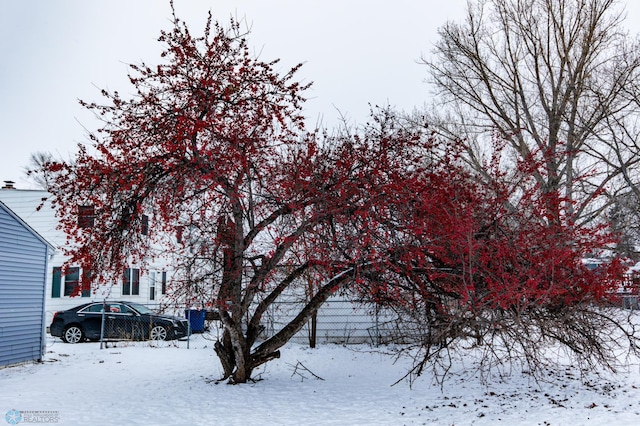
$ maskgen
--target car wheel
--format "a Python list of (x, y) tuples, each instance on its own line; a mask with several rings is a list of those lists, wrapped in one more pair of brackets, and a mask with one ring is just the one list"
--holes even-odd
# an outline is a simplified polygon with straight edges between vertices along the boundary
[(153, 340), (166, 340), (168, 336), (168, 334), (166, 328), (160, 325), (153, 326), (150, 332), (150, 339)]
[(84, 340), (84, 334), (83, 329), (76, 325), (72, 325), (67, 327), (66, 327), (62, 334), (62, 338), (64, 342), (73, 344), (78, 343)]

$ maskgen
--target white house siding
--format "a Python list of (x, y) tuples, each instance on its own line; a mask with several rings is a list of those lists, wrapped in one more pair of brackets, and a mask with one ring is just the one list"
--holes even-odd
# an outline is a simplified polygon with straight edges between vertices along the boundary
[[(160, 283), (156, 277), (156, 300), (150, 300), (149, 289), (149, 274), (140, 274), (139, 295), (122, 295), (122, 281), (111, 283), (105, 283), (85, 297), (79, 296), (72, 297), (64, 295), (64, 277), (62, 277), (59, 297), (52, 297), (54, 274), (54, 268), (63, 266), (68, 259), (63, 253), (64, 248), (67, 244), (66, 236), (63, 231), (57, 229), (58, 221), (49, 201), (42, 201), (47, 199), (51, 196), (47, 191), (41, 190), (2, 189), (0, 191), (0, 200), (45, 239), (51, 243), (55, 249), (55, 253), (49, 262), (47, 273), (45, 295), (45, 310), (46, 314), (45, 323), (49, 325), (55, 312), (73, 307), (83, 303), (106, 298), (113, 299), (122, 299), (146, 304), (161, 302)], [(156, 265), (152, 265), (152, 269), (159, 272), (168, 268), (165, 264), (160, 263)], [(68, 208), (76, 208), (75, 205)], [(137, 268), (133, 264), (131, 268)], [(42, 203), (42, 208), (38, 208)]]
[(8, 208), (0, 202), (0, 366), (42, 359), (44, 343), (44, 324), (45, 283), (47, 272), (47, 262), (49, 253), (52, 248), (23, 221)]
[[(316, 343), (330, 343), (353, 344), (370, 343), (375, 344), (385, 341), (389, 341), (389, 327), (396, 328), (395, 318), (388, 313), (359, 303), (344, 296), (337, 295), (332, 297), (318, 310), (316, 318)], [(302, 303), (292, 300), (275, 302), (263, 317), (264, 330), (262, 336), (266, 338), (272, 336), (278, 332), (299, 313)], [(310, 342), (311, 322), (309, 322), (290, 340), (297, 343), (305, 343)]]

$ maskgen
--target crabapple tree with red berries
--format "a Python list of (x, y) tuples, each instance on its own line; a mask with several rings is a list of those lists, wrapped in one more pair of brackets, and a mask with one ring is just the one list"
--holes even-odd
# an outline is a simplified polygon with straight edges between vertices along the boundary
[[(526, 183), (527, 169), (542, 164), (534, 159), (521, 165), (520, 181), (502, 176), (497, 168), (489, 185), (466, 170), (455, 144), (445, 144), (430, 134), (403, 124), (390, 110), (374, 110), (370, 122), (357, 129), (342, 129), (333, 133), (306, 130), (301, 112), (306, 86), (295, 80), (297, 66), (283, 74), (276, 70), (277, 61), (264, 62), (252, 54), (240, 24), (232, 20), (227, 28), (214, 21), (210, 14), (202, 36), (193, 36), (184, 22), (174, 16), (174, 26), (158, 38), (165, 48), (159, 65), (130, 65), (131, 98), (104, 89), (105, 103), (82, 103), (102, 120), (103, 126), (90, 136), (91, 147), (81, 146), (72, 162), (50, 162), (44, 166), (57, 215), (69, 239), (69, 264), (80, 264), (93, 288), (120, 279), (123, 269), (133, 262), (144, 268), (160, 256), (170, 260), (176, 275), (170, 293), (186, 302), (196, 299), (219, 310), (223, 331), (215, 346), (226, 381), (245, 384), (257, 367), (279, 356), (279, 350), (303, 327), (328, 298), (342, 288), (356, 291), (366, 300), (412, 315), (422, 326), (424, 348), (445, 348), (457, 340), (472, 339), (479, 344), (509, 337), (531, 322), (526, 339), (552, 338), (582, 352), (582, 340), (562, 332), (563, 317), (585, 312), (590, 303), (600, 301), (612, 286), (615, 267), (601, 269), (597, 279), (579, 263), (581, 254), (608, 241), (602, 229), (579, 229), (562, 220), (556, 195), (540, 200)], [(302, 289), (309, 293), (291, 321), (271, 335), (262, 335), (264, 316), (274, 303)], [(432, 358), (430, 352), (416, 368)]]
[[(412, 343), (406, 347), (416, 355), (414, 367), (408, 374), (412, 377), (419, 376), (428, 365), (436, 375), (447, 371), (454, 352), (474, 348), (480, 351), (480, 368), (500, 367), (513, 362), (522, 364), (533, 374), (543, 371), (541, 367), (556, 364), (557, 352), (549, 352), (550, 347), (559, 348), (567, 353), (572, 361), (586, 368), (601, 366), (614, 370), (618, 367), (620, 349), (638, 355), (639, 342), (633, 318), (610, 303), (623, 279), (625, 266), (619, 258), (604, 262), (595, 270), (588, 267), (584, 260), (585, 255), (603, 253), (618, 241), (605, 225), (576, 225), (563, 207), (568, 201), (557, 191), (541, 191), (537, 178), (546, 174), (547, 153), (539, 152), (513, 164), (505, 160), (505, 141), (497, 141), (493, 147), (494, 158), (485, 163), (482, 177), (456, 166), (455, 156), (439, 160), (449, 165), (435, 176), (427, 174), (417, 197), (411, 204), (399, 205), (396, 213), (404, 225), (400, 238), (395, 243), (399, 255), (385, 272), (387, 281), (377, 278), (377, 282), (399, 282), (394, 286), (366, 283), (360, 290), (364, 298), (399, 313), (400, 337)], [(449, 144), (449, 153), (461, 148)]]
[[(161, 33), (160, 41), (166, 46), (158, 66), (131, 65), (130, 80), (135, 95), (127, 100), (117, 92), (101, 91), (108, 103), (85, 103), (105, 124), (91, 136), (92, 150), (82, 145), (72, 163), (52, 162), (45, 167), (56, 177), (50, 186), (61, 225), (70, 237), (69, 264), (81, 264), (94, 284), (117, 282), (123, 269), (133, 262), (144, 267), (161, 255), (169, 257), (182, 275), (174, 283), (174, 294), (194, 294), (193, 287), (212, 289), (206, 302), (219, 310), (224, 333), (214, 347), (224, 369), (224, 377), (237, 384), (248, 381), (254, 368), (280, 355), (278, 350), (295, 334), (326, 299), (344, 284), (353, 280), (360, 268), (370, 268), (376, 260), (369, 257), (367, 231), (359, 235), (346, 225), (357, 225), (362, 232), (377, 226), (367, 218), (403, 185), (417, 178), (422, 162), (419, 135), (404, 135), (401, 130), (381, 128), (375, 139), (337, 138), (306, 131), (301, 113), (305, 86), (293, 79), (298, 66), (282, 75), (275, 71), (277, 61), (264, 62), (252, 55), (239, 23), (232, 20), (228, 29), (209, 18), (202, 37), (193, 37), (184, 23), (175, 17), (173, 30)], [(303, 278), (316, 282), (312, 296), (293, 320), (273, 336), (256, 345), (265, 311)], [(335, 250), (348, 239), (355, 245), (347, 251)], [(320, 240), (330, 233), (333, 241)]]

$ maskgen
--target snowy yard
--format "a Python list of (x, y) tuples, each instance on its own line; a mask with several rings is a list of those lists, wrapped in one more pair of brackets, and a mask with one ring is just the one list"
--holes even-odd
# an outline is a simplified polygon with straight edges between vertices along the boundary
[[(640, 371), (637, 363), (618, 375), (598, 378), (592, 375), (581, 379), (579, 371), (569, 368), (548, 373), (548, 380), (537, 384), (529, 375), (514, 372), (508, 377), (494, 377), (484, 384), (476, 374), (464, 373), (462, 363), (457, 365), (442, 388), (427, 376), (417, 379), (412, 388), (405, 382), (392, 386), (406, 371), (408, 360), (398, 362), (368, 346), (352, 346), (324, 345), (314, 350), (301, 345), (290, 345), (283, 348), (282, 358), (266, 365), (259, 375), (260, 381), (247, 385), (234, 386), (214, 383), (222, 371), (209, 343), (193, 341), (191, 349), (169, 344), (156, 348), (147, 343), (122, 343), (100, 351), (99, 343), (68, 344), (49, 338), (45, 362), (0, 369), (0, 412), (9, 424), (22, 416), (22, 425), (40, 414), (42, 420), (57, 420), (59, 425), (186, 425), (209, 424), (244, 425), (526, 425), (640, 425)], [(323, 379), (314, 378), (311, 372)]]

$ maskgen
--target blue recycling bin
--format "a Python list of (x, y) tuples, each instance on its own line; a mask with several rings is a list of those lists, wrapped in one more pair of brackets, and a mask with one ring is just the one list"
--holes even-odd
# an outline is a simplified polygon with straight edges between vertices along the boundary
[(192, 333), (202, 333), (204, 330), (205, 319), (205, 315), (206, 311), (200, 310), (190, 309), (192, 310), (185, 310), (185, 316), (189, 321), (190, 327)]

